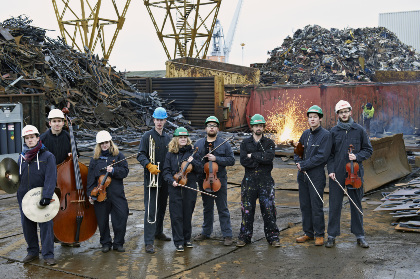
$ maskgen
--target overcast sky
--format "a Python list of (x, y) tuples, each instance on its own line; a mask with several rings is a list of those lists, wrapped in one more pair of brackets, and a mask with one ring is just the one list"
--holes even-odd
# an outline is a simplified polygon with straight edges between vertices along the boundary
[[(247, 65), (257, 62), (265, 62), (268, 57), (267, 52), (282, 44), (284, 38), (298, 29), (310, 24), (316, 24), (326, 28), (341, 28), (377, 27), (380, 13), (420, 10), (420, 0), (354, 0), (350, 1), (324, 0), (302, 0), (293, 2), (277, 0), (244, 0), (230, 56), (230, 63), (240, 65)], [(126, 16), (126, 20), (123, 28), (120, 32), (110, 57), (110, 64), (122, 71), (149, 70), (160, 70), (165, 69), (166, 54), (156, 35), (154, 27), (142, 0), (132, 0)], [(0, 9), (0, 21), (23, 14), (29, 16), (33, 21), (32, 25), (52, 30), (58, 30), (58, 26), (51, 1), (17, 0), (3, 3)], [(236, 5), (237, 0), (223, 0), (219, 14), (219, 18), (224, 29), (224, 33), (227, 34)], [(46, 35), (54, 39), (60, 34), (56, 31), (48, 31)], [(75, 2), (79, 4), (79, 0), (70, 0), (70, 3)], [(241, 42), (245, 44), (242, 52)], [(102, 2), (112, 2), (109, 0), (102, 0)], [(107, 8), (103, 3), (104, 8), (103, 13)], [(124, 0), (118, 0), (121, 4)]]

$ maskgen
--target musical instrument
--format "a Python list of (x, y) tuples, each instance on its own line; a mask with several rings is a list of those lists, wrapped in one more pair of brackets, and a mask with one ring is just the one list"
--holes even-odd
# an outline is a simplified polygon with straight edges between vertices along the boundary
[(216, 147), (211, 150), (209, 150), (209, 154), (208, 152), (205, 156), (203, 156), (201, 160), (203, 160), (205, 157), (213, 152), (229, 140), (235, 137), (233, 136), (230, 137), (225, 140), (220, 144)]
[(112, 166), (124, 161), (130, 158), (138, 155), (140, 153), (135, 153), (137, 154), (133, 154), (127, 157), (126, 157), (123, 159), (119, 161), (115, 162), (115, 159), (111, 164), (106, 166), (106, 167), (101, 168), (100, 170), (104, 170), (105, 169), (109, 166)]
[(183, 184), (177, 183), (177, 185), (185, 188), (199, 192), (205, 194), (214, 198), (216, 198), (218, 197), (212, 194), (208, 193), (207, 192), (192, 188), (192, 187), (187, 186)]
[[(353, 161), (354, 160), (350, 160), (350, 162), (346, 164), (346, 170), (348, 174), (348, 176), (345, 181), (345, 185), (347, 186), (351, 186), (354, 188), (359, 188), (362, 186), (362, 182), (360, 177), (358, 177), (357, 173), (359, 169), (359, 165), (358, 163)], [(351, 154), (354, 148), (355, 147), (351, 144), (350, 143), (348, 153)]]
[(39, 203), (42, 197), (43, 187), (37, 187), (28, 191), (25, 195), (22, 200), (22, 210), (25, 216), (29, 219), (34, 222), (41, 223), (47, 222), (53, 219), (57, 214), (59, 210), (59, 201), (58, 196), (54, 193), (49, 205), (45, 206), (41, 206)]
[[(204, 164), (204, 172), (206, 173), (206, 177), (204, 181), (203, 182), (203, 189), (208, 192), (217, 192), (221, 187), (221, 183), (217, 176), (218, 168), (218, 164), (209, 160), (209, 161)], [(207, 154), (211, 154), (212, 150), (213, 143), (209, 143), (209, 153)]]
[(89, 201), (87, 194), (87, 178), (88, 168), (83, 164), (78, 161), (73, 130), (68, 114), (68, 109), (64, 107), (63, 112), (66, 117), (69, 130), (72, 154), (64, 162), (57, 166), (57, 187), (61, 190), (60, 201), (60, 208), (58, 213), (54, 220), (54, 234), (57, 239), (64, 243), (76, 243), (86, 241), (95, 234), (97, 227), (97, 222), (94, 207)]
[[(149, 179), (149, 183), (148, 187), (149, 189), (148, 193), (149, 197), (148, 202), (148, 214), (147, 219), (148, 223), (153, 224), (156, 222), (157, 218), (158, 195), (159, 187), (158, 181), (159, 179), (159, 173), (155, 175), (151, 173), (150, 174)], [(152, 219), (151, 221), (149, 211), (150, 213), (150, 198), (151, 188), (156, 188), (155, 212), (154, 222)], [(151, 135), (149, 137), (149, 159), (151, 164), (156, 164), (155, 159), (155, 141)], [(157, 162), (157, 167), (159, 170), (159, 166), (160, 162)]]
[(13, 159), (9, 158), (5, 158), (1, 161), (0, 166), (0, 188), (6, 192), (6, 193), (11, 194), (16, 193), (19, 186), (19, 169), (18, 165)]
[(334, 180), (341, 188), (347, 196), (349, 199), (360, 213), (363, 217), (363, 212), (360, 210), (356, 204), (351, 198), (343, 186), (339, 183), (337, 179), (335, 178)]
[[(98, 180), (98, 186), (94, 188), (91, 192), (91, 196), (94, 201), (95, 199), (99, 202), (102, 202), (107, 199), (106, 188), (110, 185), (111, 181), (111, 177), (109, 177), (109, 172), (106, 172), (106, 174), (100, 176)], [(113, 160), (113, 164), (110, 165), (113, 165), (115, 164), (115, 160)]]
[[(177, 183), (179, 183), (185, 185), (187, 184), (187, 175), (192, 171), (193, 167), (190, 162), (186, 161), (183, 161), (181, 165), (180, 171), (173, 176), (173, 177)], [(191, 156), (192, 156), (199, 150), (197, 146), (196, 148), (192, 154)]]

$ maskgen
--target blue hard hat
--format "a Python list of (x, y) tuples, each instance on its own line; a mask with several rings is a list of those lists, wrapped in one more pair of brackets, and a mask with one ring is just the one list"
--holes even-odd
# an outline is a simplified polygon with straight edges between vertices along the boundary
[(165, 119), (167, 118), (167, 114), (166, 110), (162, 107), (159, 107), (155, 109), (153, 114), (153, 118), (158, 119)]

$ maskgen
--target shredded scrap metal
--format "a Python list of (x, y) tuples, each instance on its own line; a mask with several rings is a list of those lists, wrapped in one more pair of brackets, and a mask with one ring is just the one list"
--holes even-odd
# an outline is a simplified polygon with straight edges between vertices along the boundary
[[(175, 110), (171, 103), (158, 97), (156, 92), (149, 94), (138, 92), (132, 84), (123, 78), (123, 74), (117, 72), (111, 67), (104, 66), (103, 62), (95, 55), (77, 52), (66, 45), (59, 39), (52, 39), (45, 36), (46, 29), (30, 26), (31, 20), (24, 16), (6, 20), (1, 24), (0, 41), (0, 94), (30, 94), (45, 93), (47, 97), (46, 112), (53, 107), (60, 108), (70, 105), (70, 115), (79, 128), (90, 130), (104, 128), (130, 127), (142, 130), (153, 124), (151, 114), (156, 107), (163, 106), (168, 110), (170, 127), (188, 126), (189, 122), (184, 119), (181, 112)], [(10, 34), (14, 39), (10, 39)]]
[(383, 27), (373, 28), (360, 28), (354, 29), (348, 28), (341, 30), (334, 28), (329, 30), (316, 25), (308, 25), (302, 29), (298, 29), (294, 34), (292, 39), (289, 35), (280, 46), (267, 53), (272, 56), (261, 67), (261, 83), (270, 84), (310, 84), (356, 82), (370, 82), (374, 76), (375, 71), (414, 71), (420, 69), (420, 55), (411, 48), (400, 41), (395, 34)]

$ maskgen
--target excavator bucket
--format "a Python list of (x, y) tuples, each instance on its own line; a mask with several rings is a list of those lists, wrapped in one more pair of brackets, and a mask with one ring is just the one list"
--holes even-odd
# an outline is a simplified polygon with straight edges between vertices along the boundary
[(403, 134), (395, 134), (395, 135), (377, 139), (372, 139), (371, 142), (373, 149), (373, 154), (369, 159), (363, 162), (364, 172), (364, 191), (367, 192), (380, 187), (385, 184), (405, 176), (411, 173), (411, 168), (408, 162), (403, 138)]

